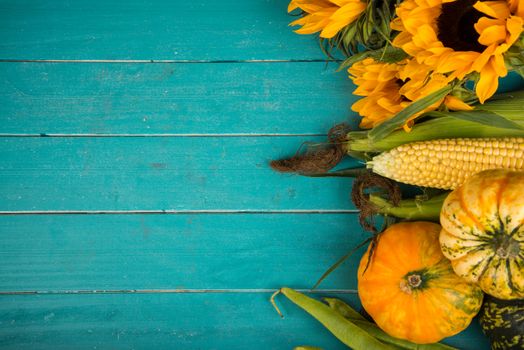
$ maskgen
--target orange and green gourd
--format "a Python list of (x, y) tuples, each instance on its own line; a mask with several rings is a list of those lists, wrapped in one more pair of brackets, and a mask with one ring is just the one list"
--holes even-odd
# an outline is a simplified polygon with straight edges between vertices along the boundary
[(524, 299), (524, 172), (497, 169), (482, 172), (473, 176), (464, 184), (452, 192), (444, 202), (440, 218), (442, 229), (440, 236), (441, 247), (444, 254), (450, 260), (454, 270), (458, 275), (480, 286), (484, 292), (500, 299)]
[(368, 264), (371, 248), (367, 251), (360, 263), (358, 274), (358, 293), (364, 308), (382, 330), (394, 337), (422, 344), (437, 342), (444, 338), (457, 334), (468, 326), (481, 307), (483, 293), (477, 285), (467, 282), (454, 273), (450, 263), (442, 254), (438, 239), (441, 228), (438, 224), (427, 222), (406, 222), (393, 225), (380, 234), (378, 241)]

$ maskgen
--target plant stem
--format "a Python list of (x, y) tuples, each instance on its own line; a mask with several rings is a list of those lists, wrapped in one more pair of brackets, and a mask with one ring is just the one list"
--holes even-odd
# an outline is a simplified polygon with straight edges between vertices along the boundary
[[(358, 131), (348, 133), (346, 147), (347, 152), (360, 152), (377, 153), (391, 149), (406, 143), (427, 140), (447, 138), (472, 137), (524, 137), (524, 129), (508, 129), (489, 126), (470, 121), (457, 119), (452, 117), (439, 117), (415, 124), (410, 133), (403, 130), (395, 130), (384, 138), (372, 140), (369, 136), (370, 131)], [(519, 91), (501, 96), (483, 105), (477, 106), (478, 110), (484, 110), (499, 114), (499, 115), (520, 125), (524, 126), (524, 92)]]
[(408, 220), (425, 220), (438, 222), (443, 202), (449, 193), (447, 192), (423, 201), (419, 198), (401, 200), (398, 206), (395, 206), (391, 203), (378, 195), (370, 194), (370, 202), (376, 206), (380, 214), (386, 215)]

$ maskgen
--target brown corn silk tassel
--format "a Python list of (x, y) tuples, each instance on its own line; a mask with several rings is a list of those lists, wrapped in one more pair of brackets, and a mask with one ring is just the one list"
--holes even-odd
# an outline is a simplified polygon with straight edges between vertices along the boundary
[(401, 199), (401, 190), (397, 183), (389, 179), (373, 173), (371, 171), (367, 171), (358, 176), (353, 183), (351, 198), (357, 209), (360, 209), (359, 218), (359, 222), (364, 229), (374, 234), (379, 232), (374, 223), (374, 217), (379, 211), (377, 207), (370, 201), (370, 197), (367, 191), (374, 188), (383, 191), (387, 196), (393, 205), (398, 205)]
[(345, 124), (339, 124), (330, 129), (328, 133), (328, 142), (314, 146), (308, 145), (305, 151), (301, 152), (302, 146), (293, 157), (270, 161), (270, 167), (276, 171), (284, 173), (296, 173), (306, 175), (324, 173), (336, 166), (342, 159), (346, 153), (343, 146), (346, 141), (346, 136), (350, 128)]
[(373, 234), (373, 238), (370, 244), (370, 251), (364, 272), (366, 272), (373, 257), (374, 252), (377, 246), (380, 234), (386, 226), (385, 224), (380, 230), (375, 226), (375, 216), (379, 213), (379, 209), (370, 201), (370, 195), (366, 191), (373, 189), (379, 189), (386, 193), (388, 198), (395, 206), (398, 205), (401, 199), (401, 190), (397, 183), (389, 179), (368, 171), (358, 176), (355, 180), (352, 187), (351, 198), (357, 209), (359, 209), (359, 222), (361, 227)]

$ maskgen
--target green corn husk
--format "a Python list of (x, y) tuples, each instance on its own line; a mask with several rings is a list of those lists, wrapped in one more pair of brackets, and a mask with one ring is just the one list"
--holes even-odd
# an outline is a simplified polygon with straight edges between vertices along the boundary
[[(502, 95), (491, 101), (477, 106), (475, 111), (469, 112), (460, 112), (460, 118), (452, 116), (454, 112), (438, 112), (439, 117), (416, 123), (411, 131), (398, 130), (394, 131), (382, 139), (373, 139), (369, 137), (369, 131), (348, 132), (347, 137), (346, 150), (350, 155), (370, 153), (377, 153), (388, 150), (406, 143), (444, 138), (491, 137), (524, 137), (524, 90), (514, 93)], [(498, 117), (498, 122), (504, 120), (516, 126), (515, 128), (501, 127), (494, 121), (495, 126), (486, 124), (485, 118), (488, 113), (495, 114), (494, 117)], [(465, 120), (470, 115), (471, 121)], [(483, 110), (488, 112), (481, 116)]]
[[(337, 338), (343, 343), (352, 349), (363, 350), (458, 350), (456, 348), (439, 343), (427, 344), (416, 344), (409, 341), (395, 338), (382, 331), (377, 325), (369, 322), (348, 305), (340, 300), (332, 298), (327, 298), (324, 303), (289, 288), (282, 288), (271, 297), (271, 302), (279, 314), (282, 315), (275, 302), (274, 298), (281, 293), (287, 297), (292, 302), (307, 312), (321, 323)], [(297, 349), (311, 349), (311, 347), (300, 347)]]
[(331, 308), (356, 325), (384, 343), (394, 346), (399, 349), (414, 350), (459, 350), (455, 348), (441, 343), (425, 344), (416, 344), (409, 341), (392, 337), (383, 331), (375, 324), (366, 320), (362, 315), (341, 300), (334, 298), (324, 298), (324, 300)]
[(374, 194), (370, 194), (369, 199), (371, 203), (375, 206), (378, 213), (383, 215), (396, 217), (401, 219), (417, 221), (418, 220), (439, 222), (440, 213), (443, 203), (449, 192), (446, 192), (427, 199), (422, 198), (421, 196), (414, 198), (401, 200), (397, 206), (378, 195)]

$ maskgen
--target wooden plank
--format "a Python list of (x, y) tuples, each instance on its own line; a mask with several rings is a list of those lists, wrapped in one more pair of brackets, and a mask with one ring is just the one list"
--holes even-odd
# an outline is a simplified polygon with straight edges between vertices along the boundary
[(268, 167), (268, 160), (288, 154), (303, 142), (303, 137), (224, 138), (220, 137), (177, 138), (150, 138), (146, 137), (126, 138), (41, 138), (0, 138), (0, 211), (47, 211), (64, 210), (68, 211), (147, 210), (307, 210), (344, 210), (353, 208), (348, 196), (351, 186), (351, 180), (347, 178), (309, 178), (298, 176), (277, 174)]
[[(239, 133), (250, 134), (314, 134), (325, 133), (336, 123), (347, 121), (356, 129), (360, 118), (348, 109), (357, 98), (349, 93), (354, 88), (344, 72), (336, 72), (336, 65), (320, 63), (196, 64), (54, 64), (2, 62), (0, 69), (0, 134), (31, 135), (47, 134), (120, 135), (137, 134), (152, 135), (223, 134)], [(503, 82), (501, 90), (508, 91), (524, 88), (524, 79), (511, 73)]]
[(322, 63), (196, 64), (69, 64), (16, 63), (2, 62), (0, 66), (0, 133), (29, 134), (52, 133), (79, 134), (208, 134), (246, 133), (250, 134), (279, 133), (301, 134), (306, 133), (326, 133), (329, 128), (353, 115), (348, 108), (355, 99), (350, 93), (352, 86), (345, 72), (335, 72), (336, 65)]
[(244, 1), (230, 0), (214, 1), (198, 0), (194, 1), (138, 0), (129, 0), (125, 2), (96, 0), (63, 0), (50, 2), (43, 0), (1, 0), (0, 5), (0, 59), (70, 59), (107, 60), (124, 59), (147, 60), (230, 60), (263, 59), (324, 59), (315, 37), (296, 35), (288, 25), (294, 18), (286, 13), (288, 0), (256, 0)]
[[(298, 345), (313, 345), (328, 349), (348, 349), (334, 338), (316, 321), (283, 298), (277, 299), (286, 318), (280, 319), (268, 301), (269, 294), (173, 294), (135, 295), (131, 294), (99, 295), (50, 295), (0, 296), (0, 349), (85, 349), (102, 348), (125, 349), (149, 349), (153, 346), (157, 349), (246, 349), (255, 347), (262, 349), (289, 349)], [(462, 335), (446, 339), (447, 343), (465, 350), (489, 350), (489, 344), (480, 331), (478, 324), (474, 322)], [(344, 296), (331, 295), (343, 298), (357, 308), (356, 296)]]
[[(122, 290), (139, 289), (246, 289), (277, 288), (287, 283), (302, 288), (311, 288), (326, 269), (355, 246), (369, 237), (358, 225), (354, 215), (340, 214), (309, 215), (241, 214), (235, 215), (217, 214), (213, 215), (64, 215), (0, 216), (0, 260), (0, 291)], [(356, 271), (363, 248), (323, 283), (322, 288), (356, 289)]]

